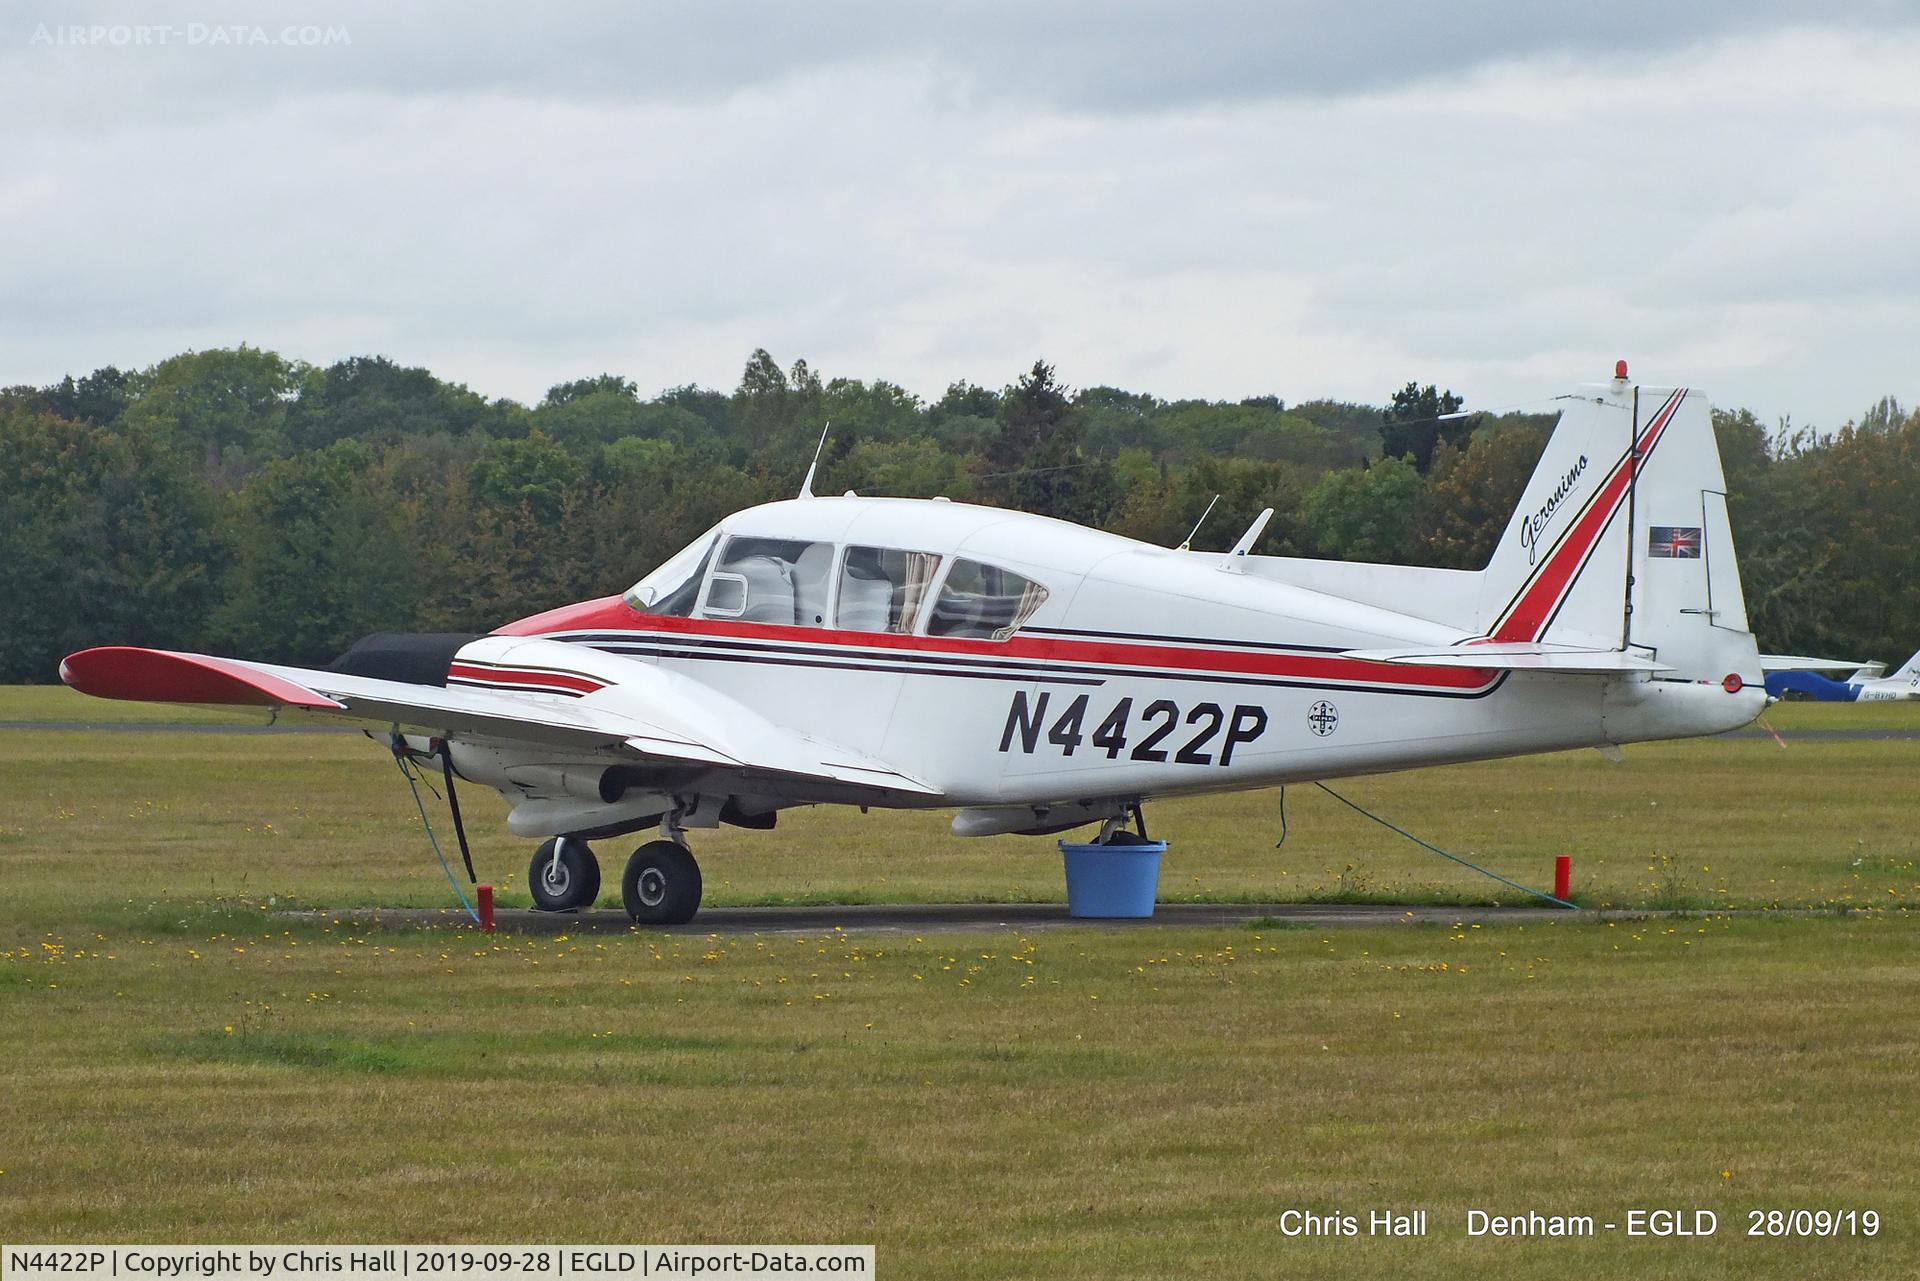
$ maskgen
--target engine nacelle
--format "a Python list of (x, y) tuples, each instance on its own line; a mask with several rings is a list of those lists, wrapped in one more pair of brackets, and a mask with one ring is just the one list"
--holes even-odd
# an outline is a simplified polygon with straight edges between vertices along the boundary
[(527, 761), (521, 753), (457, 742), (451, 744), (452, 764), (462, 778), (529, 799), (589, 799), (609, 805), (623, 799), (630, 787), (631, 775), (624, 767), (582, 762)]

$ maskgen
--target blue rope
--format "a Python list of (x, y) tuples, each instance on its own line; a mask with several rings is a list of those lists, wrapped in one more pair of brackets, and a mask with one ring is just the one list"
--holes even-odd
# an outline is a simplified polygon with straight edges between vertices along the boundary
[(439, 845), (426, 813), (413, 771), (409, 769), (405, 757), (396, 751), (395, 756), (396, 762), (408, 783), (433, 850), (462, 907), (476, 925), (480, 923), (480, 916), (461, 889)]
[(1432, 852), (1482, 875), (1522, 892), (1562, 907), (1579, 910), (1579, 905), (1507, 878), (1429, 843), (1371, 812), (1319, 782), (1315, 782), (1315, 786), (1338, 801), (1364, 816)]

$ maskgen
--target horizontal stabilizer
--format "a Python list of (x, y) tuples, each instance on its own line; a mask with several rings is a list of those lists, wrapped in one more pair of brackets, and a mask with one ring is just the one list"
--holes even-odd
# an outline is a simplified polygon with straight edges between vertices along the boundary
[(1852, 673), (1866, 665), (1856, 660), (1841, 660), (1789, 655), (1761, 654), (1760, 660), (1763, 671), (1770, 672), (1799, 671), (1840, 671)]
[(1343, 657), (1396, 664), (1574, 674), (1660, 673), (1674, 669), (1622, 650), (1583, 648), (1534, 642), (1506, 642), (1435, 648), (1362, 650), (1346, 652)]

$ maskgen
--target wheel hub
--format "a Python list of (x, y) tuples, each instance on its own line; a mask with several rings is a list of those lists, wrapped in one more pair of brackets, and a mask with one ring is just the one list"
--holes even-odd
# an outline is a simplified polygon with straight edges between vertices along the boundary
[(638, 896), (645, 905), (652, 907), (660, 905), (666, 897), (666, 878), (660, 870), (649, 867), (640, 874), (637, 884)]

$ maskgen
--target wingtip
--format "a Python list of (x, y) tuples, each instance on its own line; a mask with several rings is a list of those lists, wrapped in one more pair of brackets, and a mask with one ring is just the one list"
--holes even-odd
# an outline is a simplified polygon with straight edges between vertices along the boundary
[(133, 701), (240, 706), (282, 706), (318, 711), (345, 711), (345, 705), (294, 682), (237, 661), (210, 656), (123, 646), (108, 646), (79, 651), (62, 660), (60, 672), (65, 685), (95, 697)]

